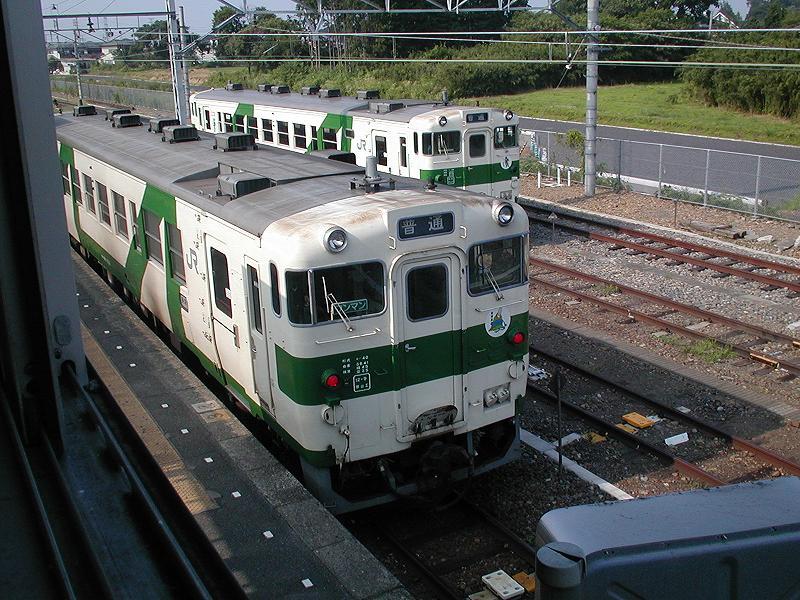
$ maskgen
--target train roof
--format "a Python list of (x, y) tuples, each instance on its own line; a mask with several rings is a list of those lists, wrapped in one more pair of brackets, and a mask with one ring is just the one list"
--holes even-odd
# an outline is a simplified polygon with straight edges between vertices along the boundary
[[(201, 140), (171, 144), (162, 142), (160, 135), (149, 132), (146, 127), (114, 128), (100, 115), (79, 117), (55, 116), (56, 133), (59, 141), (100, 160), (187, 202), (259, 237), (272, 222), (318, 206), (360, 195), (364, 192), (351, 189), (350, 182), (355, 178), (363, 178), (364, 169), (350, 164), (278, 149), (259, 147), (258, 151), (223, 152), (213, 149), (213, 136), (200, 132)], [(221, 166), (229, 170), (247, 172), (271, 179), (276, 184), (272, 187), (233, 199), (228, 196), (215, 196)], [(422, 191), (423, 184), (418, 180), (393, 176), (397, 190)], [(414, 201), (407, 192), (398, 195), (410, 204), (434, 201), (420, 193)], [(466, 192), (445, 187), (449, 195), (461, 197)], [(470, 198), (478, 195), (466, 193)]]
[[(260, 92), (252, 90), (212, 89), (194, 93), (195, 98), (213, 100), (300, 110), (310, 110), (328, 113), (370, 117), (399, 122), (409, 122), (413, 117), (444, 108), (451, 110), (473, 110), (477, 108), (449, 104), (445, 106), (442, 102), (414, 99), (383, 99), (365, 100), (347, 96), (326, 98), (315, 95), (305, 95), (298, 93), (272, 94), (268, 92)], [(403, 108), (397, 108), (389, 112), (377, 112), (371, 108), (375, 103), (394, 104), (402, 104)], [(498, 110), (480, 107), (482, 111)]]

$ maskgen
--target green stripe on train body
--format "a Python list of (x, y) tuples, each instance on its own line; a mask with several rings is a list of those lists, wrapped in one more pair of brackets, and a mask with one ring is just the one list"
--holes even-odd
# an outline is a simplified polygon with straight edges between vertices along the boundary
[(513, 177), (519, 176), (519, 160), (512, 162), (510, 168), (504, 169), (500, 163), (492, 163), (473, 165), (466, 167), (459, 166), (451, 168), (427, 170), (421, 168), (419, 178), (425, 182), (432, 180), (436, 183), (457, 187), (463, 187), (486, 184), (494, 182), (508, 181)]
[(250, 117), (254, 116), (254, 105), (246, 103), (238, 103), (233, 115), (241, 116)]
[(340, 150), (344, 152), (351, 152), (351, 139), (345, 135), (345, 130), (353, 128), (353, 117), (350, 115), (344, 115), (331, 113), (327, 113), (324, 119), (318, 129), (317, 134), (318, 148), (324, 149), (324, 142), (323, 133), (326, 128), (338, 131), (342, 130)]
[[(422, 338), (404, 340), (401, 344), (380, 346), (375, 348), (318, 357), (302, 358), (295, 357), (276, 345), (276, 366), (279, 389), (291, 400), (298, 404), (308, 406), (326, 404), (326, 393), (321, 386), (321, 374), (330, 368), (341, 374), (341, 366), (344, 361), (354, 365), (358, 357), (368, 356), (372, 386), (368, 394), (354, 392), (348, 380), (336, 394), (336, 400), (342, 400), (394, 391), (420, 383), (467, 373), (508, 360), (520, 360), (527, 351), (527, 347), (513, 347), (505, 335), (493, 339), (487, 334), (484, 323), (463, 330), (449, 331)], [(418, 341), (425, 338), (426, 344), (414, 344), (430, 353), (430, 357), (415, 357), (420, 363), (429, 366), (424, 375), (412, 373), (402, 377), (403, 344)], [(527, 335), (528, 312), (512, 316), (509, 332), (520, 331)], [(452, 347), (462, 360), (442, 361), (443, 350)]]

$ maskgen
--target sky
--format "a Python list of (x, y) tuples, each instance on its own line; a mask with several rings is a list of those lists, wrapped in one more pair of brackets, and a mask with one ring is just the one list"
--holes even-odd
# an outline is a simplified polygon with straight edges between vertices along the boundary
[[(63, 14), (86, 13), (96, 13), (148, 11), (165, 11), (165, 2), (161, 0), (55, 0), (47, 1), (41, 0), (43, 14), (51, 14), (55, 12)], [(183, 4), (187, 23), (192, 33), (205, 33), (211, 28), (211, 15), (215, 10), (223, 5), (215, 0), (176, 0), (177, 7)], [(263, 6), (270, 10), (291, 10), (294, 6), (293, 0), (249, 0), (249, 7)], [(730, 0), (730, 5), (744, 17), (748, 13), (747, 0)], [(230, 0), (232, 4), (242, 6), (242, 0)], [(58, 11), (53, 11), (52, 7), (55, 2)], [(125, 23), (132, 24), (132, 19), (127, 19)], [(532, 2), (538, 4), (540, 0), (532, 0)], [(47, 27), (51, 26), (51, 22), (46, 22)], [(65, 27), (63, 20), (61, 27)]]

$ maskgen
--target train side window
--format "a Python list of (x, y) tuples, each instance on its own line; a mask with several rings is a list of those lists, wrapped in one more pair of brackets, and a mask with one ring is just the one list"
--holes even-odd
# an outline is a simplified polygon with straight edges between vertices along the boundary
[(349, 139), (355, 139), (354, 129), (345, 129), (344, 132), (344, 136)]
[(250, 287), (250, 294), (253, 326), (258, 333), (263, 333), (259, 279), (256, 269), (250, 265), (247, 265), (248, 279)]
[(494, 146), (496, 149), (515, 147), (517, 144), (516, 126), (512, 125), (507, 125), (509, 126), (495, 127)]
[(411, 321), (418, 321), (441, 317), (448, 312), (448, 279), (447, 268), (443, 263), (415, 268), (409, 271), (406, 277), (407, 306), (408, 316)]
[(386, 137), (382, 136), (375, 136), (375, 153), (379, 165), (388, 166), (388, 158)]
[(308, 275), (307, 271), (295, 272), (288, 271), (286, 275), (287, 314), (290, 321), (296, 324), (311, 324), (311, 313)]
[(204, 110), (205, 126), (206, 131), (211, 129), (211, 122), (210, 113), (208, 110)]
[(311, 140), (309, 146), (312, 151), (315, 151), (319, 149), (318, 136), (318, 130), (316, 126), (310, 126), (311, 131), (310, 136)]
[(212, 247), (210, 249), (213, 286), (215, 302), (217, 308), (229, 317), (232, 317), (232, 307), (228, 268), (228, 263), (226, 255)]
[(248, 115), (247, 120), (247, 133), (251, 133), (256, 140), (258, 136), (258, 122), (257, 118)]
[(84, 198), (85, 204), (90, 213), (96, 213), (94, 195), (93, 181), (92, 178), (85, 174), (83, 174), (83, 182)]
[(313, 270), (314, 310), (315, 323), (339, 320), (342, 312), (349, 318), (359, 317), (381, 313), (385, 306), (384, 268), (380, 261)]
[(486, 153), (486, 136), (482, 133), (471, 134), (468, 141), (469, 145), (469, 156), (472, 158), (483, 157)]
[(400, 167), (407, 167), (407, 150), (406, 137), (400, 137)]
[(217, 127), (218, 125), (220, 131), (224, 131), (223, 124), (222, 114), (221, 112), (217, 112)]
[(100, 219), (109, 226), (111, 226), (111, 222), (109, 206), (108, 195), (106, 186), (98, 182), (95, 182), (97, 187), (97, 199), (98, 211)]
[(337, 149), (337, 134), (336, 129), (332, 128), (323, 128), (323, 139), (324, 149)]
[(418, 154), (418, 136), (417, 132), (413, 132), (413, 150), (414, 154)]
[(234, 115), (233, 117), (234, 121), (234, 125), (233, 130), (237, 132), (245, 132), (245, 119), (244, 115)]
[(114, 212), (115, 232), (127, 241), (128, 239), (128, 228), (125, 204), (125, 200), (123, 196), (112, 190), (112, 195)]
[(306, 135), (306, 126), (303, 124), (293, 124), (294, 138), (295, 148), (307, 148)]
[(173, 278), (183, 285), (187, 284), (186, 283), (184, 262), (183, 260), (182, 239), (180, 230), (174, 225), (167, 223), (167, 238), (169, 253), (169, 264), (171, 273)]
[(138, 236), (137, 217), (136, 205), (133, 201), (129, 201), (129, 208), (131, 223), (131, 237), (133, 246), (136, 250), (140, 250), (140, 244)]
[(143, 215), (146, 251), (149, 259), (158, 264), (163, 266), (162, 247), (160, 225), (161, 219), (156, 215), (147, 210), (143, 210)]
[(468, 276), (468, 290), (471, 295), (478, 295), (493, 292), (496, 288), (503, 288), (521, 284), (525, 279), (523, 264), (523, 237), (515, 237), (485, 242), (472, 246), (469, 251)]
[(69, 164), (65, 162), (61, 162), (62, 179), (63, 189), (63, 195), (71, 195), (71, 188), (69, 168), (70, 168)]
[(232, 132), (233, 128), (232, 115), (227, 113), (223, 113), (224, 121), (224, 132)]
[(277, 121), (278, 139), (278, 144), (289, 146), (289, 135), (288, 122)]
[(280, 295), (279, 286), (279, 280), (277, 268), (274, 263), (270, 263), (270, 281), (272, 309), (279, 318), (281, 315)]
[(261, 119), (262, 129), (262, 140), (268, 142), (274, 142), (272, 120), (268, 119)]
[(73, 195), (75, 199), (78, 204), (83, 204), (83, 200), (82, 191), (80, 185), (80, 174), (75, 167), (71, 167), (71, 173), (72, 189)]

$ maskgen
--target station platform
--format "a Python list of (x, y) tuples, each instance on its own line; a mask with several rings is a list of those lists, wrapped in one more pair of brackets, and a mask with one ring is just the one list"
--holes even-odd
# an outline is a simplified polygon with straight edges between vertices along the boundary
[(73, 256), (84, 343), (88, 360), (184, 504), (246, 594), (257, 598), (370, 599), (401, 599), (412, 598), (393, 575), (354, 538), (251, 433), (82, 259)]

